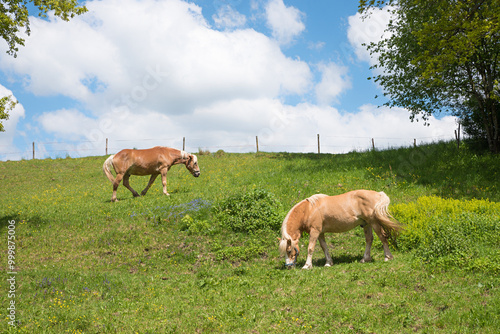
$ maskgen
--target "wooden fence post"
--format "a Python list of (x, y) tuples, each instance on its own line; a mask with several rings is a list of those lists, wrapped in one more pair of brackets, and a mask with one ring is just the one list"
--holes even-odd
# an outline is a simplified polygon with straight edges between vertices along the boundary
[(320, 154), (320, 136), (321, 135), (317, 134), (318, 149), (318, 154)]
[(460, 122), (458, 125), (458, 130), (459, 131), (455, 130), (455, 136), (457, 144), (457, 149), (461, 148), (460, 147)]
[(183, 149), (181, 150), (185, 151), (185, 137), (183, 137)]
[(106, 138), (106, 142), (105, 153), (106, 157), (108, 154), (108, 138)]
[(414, 147), (418, 146), (416, 144), (416, 138), (414, 138)]
[(32, 143), (33, 158), (34, 160), (35, 158), (35, 142)]
[(374, 138), (372, 138), (372, 149), (375, 150)]
[(259, 153), (259, 149), (258, 136), (256, 136), (256, 153)]

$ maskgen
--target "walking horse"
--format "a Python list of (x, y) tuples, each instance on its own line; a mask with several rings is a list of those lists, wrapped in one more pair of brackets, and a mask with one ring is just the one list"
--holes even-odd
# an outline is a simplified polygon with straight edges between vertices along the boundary
[[(103, 170), (108, 179), (113, 183), (113, 192), (111, 200), (113, 202), (117, 201), (116, 195), (117, 189), (122, 179), (125, 187), (131, 191), (134, 197), (140, 196), (129, 184), (129, 179), (131, 175), (151, 175), (149, 182), (145, 189), (140, 193), (143, 197), (154, 182), (157, 176), (161, 174), (164, 195), (169, 195), (167, 191), (167, 183), (166, 176), (171, 166), (178, 164), (184, 164), (194, 177), (199, 177), (200, 171), (196, 155), (188, 153), (184, 151), (166, 147), (158, 146), (152, 148), (139, 150), (125, 149), (107, 158), (103, 165)], [(113, 167), (116, 177), (110, 172)]]

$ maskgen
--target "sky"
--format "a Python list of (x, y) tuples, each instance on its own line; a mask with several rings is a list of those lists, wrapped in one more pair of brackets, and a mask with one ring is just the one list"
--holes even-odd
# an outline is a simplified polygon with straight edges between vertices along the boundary
[(31, 159), (34, 142), (36, 158), (59, 158), (104, 155), (107, 138), (109, 155), (125, 148), (146, 148), (159, 145), (182, 149), (184, 137), (186, 151), (255, 152), (257, 136), (260, 151), (317, 152), (319, 135), (321, 153), (341, 153), (372, 148), (372, 137), (378, 149), (413, 145), (414, 139), (419, 143), (453, 139), (456, 126), (455, 117), (444, 115), (431, 118), (429, 126), (410, 121), (408, 110), (384, 107), (383, 89), (367, 78), (375, 75), (369, 67), (377, 62), (361, 44), (380, 40), (390, 18), (386, 11), (376, 10), (369, 19), (362, 20), (357, 12), (358, 1), (322, 0), (160, 0), (93, 0), (85, 2), (89, 11), (67, 22), (50, 15), (46, 19), (30, 16), (32, 32), (15, 58), (6, 54), (7, 43), (0, 40), (0, 96), (13, 95), (19, 102), (4, 125), (6, 131), (0, 133), (0, 160)]

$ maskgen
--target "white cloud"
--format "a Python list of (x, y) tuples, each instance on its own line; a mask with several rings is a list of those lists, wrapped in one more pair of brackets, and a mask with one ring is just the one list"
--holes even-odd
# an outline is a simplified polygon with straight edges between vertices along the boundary
[(212, 17), (215, 23), (218, 28), (223, 28), (232, 29), (242, 27), (246, 24), (246, 17), (235, 10), (229, 5), (225, 5), (220, 7), (217, 12), (217, 14)]
[(294, 38), (302, 33), (305, 29), (305, 25), (302, 21), (304, 14), (294, 7), (293, 6), (287, 7), (282, 0), (270, 0), (266, 6), (266, 14), (267, 22), (272, 31), (273, 37), (281, 44), (286, 45), (293, 41)]
[[(317, 152), (317, 134), (320, 134), (322, 153), (339, 153), (370, 149), (374, 137), (376, 147), (380, 149), (412, 145), (415, 138), (418, 143), (452, 139), (456, 125), (456, 119), (450, 116), (439, 119), (431, 117), (431, 126), (427, 127), (409, 121), (407, 111), (399, 108), (379, 108), (369, 104), (361, 106), (356, 113), (344, 113), (333, 107), (303, 103), (296, 106), (287, 105), (276, 99), (261, 98), (263, 99), (241, 99), (222, 101), (196, 109), (192, 115), (179, 115), (169, 116), (153, 111), (139, 115), (126, 111), (109, 112), (94, 120), (77, 113), (62, 111), (45, 116), (43, 124), (53, 127), (53, 131), (63, 135), (70, 130), (83, 134), (90, 143), (83, 148), (97, 148), (101, 153), (105, 138), (110, 138), (110, 154), (127, 147), (147, 148), (156, 145), (163, 145), (181, 148), (182, 138), (186, 138), (187, 150), (196, 151), (200, 148), (215, 151), (221, 149), (231, 152), (244, 152), (255, 151), (255, 136), (259, 137), (259, 150), (270, 151)], [(79, 154), (86, 155), (85, 149)]]
[[(14, 73), (25, 78), (26, 88), (37, 95), (63, 95), (77, 100), (97, 115), (119, 104), (133, 105), (133, 111), (156, 110), (163, 113), (190, 113), (197, 107), (213, 103), (220, 100), (242, 98), (272, 98), (282, 95), (303, 93), (310, 89), (312, 77), (309, 67), (305, 62), (285, 56), (274, 40), (252, 29), (239, 29), (232, 31), (218, 31), (211, 28), (201, 14), (201, 8), (194, 4), (178, 0), (157, 1), (151, 0), (109, 0), (87, 2), (88, 13), (65, 22), (53, 17), (48, 22), (33, 18), (34, 38), (27, 38), (26, 46), (20, 49), (17, 59), (0, 54), (1, 67), (5, 71)], [(159, 81), (150, 75), (151, 69), (163, 74)]]
[(348, 24), (349, 24), (347, 36), (350, 43), (354, 49), (359, 60), (368, 62), (372, 65), (378, 62), (376, 54), (372, 57), (363, 44), (369, 45), (372, 42), (377, 42), (388, 37), (387, 33), (385, 30), (391, 18), (391, 15), (387, 7), (382, 9), (374, 9), (370, 16), (363, 20), (362, 16), (359, 12), (348, 18)]
[(317, 100), (321, 105), (327, 105), (333, 102), (338, 102), (338, 97), (344, 90), (352, 88), (351, 78), (347, 75), (348, 71), (348, 68), (344, 66), (340, 66), (332, 62), (327, 64), (321, 63), (317, 66), (322, 75), (321, 81), (316, 85), (315, 89)]
[(45, 131), (56, 134), (61, 137), (64, 137), (68, 139), (77, 139), (83, 137), (88, 130), (89, 129), (97, 128), (97, 122), (75, 109), (62, 109), (44, 113), (38, 117), (38, 121)]

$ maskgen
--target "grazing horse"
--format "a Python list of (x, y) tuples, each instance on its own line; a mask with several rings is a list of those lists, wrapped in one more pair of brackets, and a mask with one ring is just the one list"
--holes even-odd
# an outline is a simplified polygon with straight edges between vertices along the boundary
[[(125, 149), (107, 158), (103, 165), (103, 171), (108, 178), (113, 184), (113, 192), (111, 202), (117, 201), (116, 195), (117, 189), (122, 179), (125, 187), (131, 191), (134, 197), (140, 196), (129, 184), (129, 179), (131, 175), (151, 175), (149, 182), (145, 189), (141, 193), (142, 197), (146, 194), (158, 175), (161, 174), (164, 194), (168, 196), (166, 175), (171, 166), (183, 163), (193, 176), (198, 177), (200, 173), (196, 155), (187, 153), (188, 152), (166, 147), (157, 146), (152, 148), (139, 150)], [(111, 167), (116, 173), (116, 179), (111, 173)]]
[(289, 211), (282, 224), (282, 236), (279, 246), (280, 253), (286, 256), (286, 266), (290, 268), (295, 265), (299, 252), (299, 239), (304, 231), (310, 234), (307, 259), (303, 269), (312, 269), (312, 257), (316, 242), (318, 239), (325, 254), (327, 267), (334, 265), (325, 240), (324, 232), (339, 233), (348, 231), (358, 226), (363, 227), (366, 240), (366, 249), (361, 263), (371, 261), (370, 251), (373, 240), (373, 228), (382, 242), (386, 261), (391, 260), (393, 257), (389, 249), (385, 233), (393, 231), (397, 232), (402, 229), (401, 225), (393, 220), (388, 211), (390, 200), (386, 193), (366, 190), (357, 190), (335, 196), (329, 196), (321, 194), (314, 195), (298, 203)]

